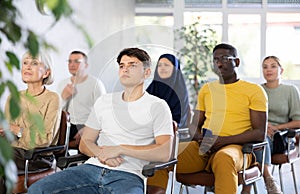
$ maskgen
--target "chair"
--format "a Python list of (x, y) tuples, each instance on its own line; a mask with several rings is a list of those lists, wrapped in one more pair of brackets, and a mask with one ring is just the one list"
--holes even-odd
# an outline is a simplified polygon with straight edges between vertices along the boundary
[(282, 170), (281, 168), (283, 164), (290, 164), (291, 166), (291, 171), (293, 176), (293, 180), (294, 184), (295, 194), (298, 194), (296, 177), (295, 172), (294, 166), (294, 162), (298, 160), (300, 157), (299, 141), (300, 129), (289, 129), (284, 132), (287, 133), (288, 142), (293, 141), (294, 138), (296, 138), (296, 147), (295, 149), (291, 149), (290, 146), (290, 144), (288, 144), (288, 150), (284, 153), (281, 154), (281, 153), (272, 154), (271, 159), (271, 164), (273, 164), (272, 174), (273, 174), (276, 166), (278, 166), (279, 175), (281, 190), (284, 191), (283, 181), (282, 176)]
[[(144, 166), (142, 170), (142, 174), (146, 177), (150, 177), (154, 175), (155, 171), (160, 169), (167, 168), (171, 166), (174, 166), (174, 172), (176, 172), (176, 168), (178, 151), (179, 136), (177, 123), (173, 120), (173, 129), (174, 133), (173, 146), (171, 158), (168, 162), (152, 162), (149, 164)], [(76, 154), (76, 155), (61, 157), (58, 159), (57, 166), (62, 169), (63, 169), (67, 168), (73, 164), (78, 164), (82, 163), (88, 159), (89, 157), (83, 154)], [(171, 193), (174, 193), (174, 187), (173, 183), (175, 183), (175, 173), (173, 173), (172, 178)], [(146, 192), (146, 178), (145, 180), (145, 194)]]
[(63, 155), (66, 156), (68, 149), (68, 141), (70, 126), (69, 119), (69, 115), (66, 111), (62, 111), (61, 116), (60, 126), (59, 133), (59, 137), (57, 145), (44, 148), (38, 148), (30, 150), (28, 150), (25, 154), (26, 163), (25, 164), (25, 170), (23, 171), (18, 171), (18, 180), (12, 192), (13, 193), (26, 193), (29, 186), (40, 179), (56, 172), (56, 162), (54, 162), (52, 167), (51, 168), (41, 169), (37, 170), (39, 171), (30, 171), (28, 170), (28, 166), (29, 160), (36, 158), (36, 156), (42, 153), (51, 152), (53, 152), (57, 161), (58, 157)]
[[(190, 186), (194, 186), (198, 185), (205, 186), (204, 193), (207, 193), (208, 191), (213, 192), (213, 188), (215, 179), (214, 178), (214, 174), (206, 171), (199, 171), (201, 172), (189, 173), (188, 174), (182, 173), (177, 173), (176, 176), (176, 180), (181, 184), (180, 189), (180, 194), (183, 192), (184, 185), (186, 188), (186, 193), (189, 193), (188, 188)], [(256, 164), (254, 165), (250, 166), (247, 170), (245, 166), (244, 166), (242, 171), (238, 172), (238, 185), (243, 184), (247, 185), (252, 184), (254, 185), (254, 192), (257, 194), (257, 190), (255, 182), (259, 180), (263, 177), (263, 167), (262, 169)], [(244, 163), (246, 163), (246, 155), (251, 153), (256, 150), (262, 149), (263, 153), (263, 160), (261, 161), (264, 161), (265, 151), (265, 147), (267, 144), (267, 142), (259, 142), (257, 143), (250, 143), (243, 145)]]

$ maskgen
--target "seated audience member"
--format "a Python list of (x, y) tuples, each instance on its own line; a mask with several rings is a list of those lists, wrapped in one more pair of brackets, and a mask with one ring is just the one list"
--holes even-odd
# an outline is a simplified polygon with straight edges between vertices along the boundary
[[(267, 117), (267, 98), (265, 93), (260, 85), (244, 81), (239, 79), (237, 73), (237, 69), (240, 65), (240, 61), (237, 55), (237, 50), (231, 45), (223, 43), (214, 47), (213, 52), (213, 61), (214, 69), (220, 80), (206, 83), (199, 91), (197, 106), (197, 110), (191, 124), (190, 130), (211, 130), (214, 138), (208, 138), (199, 134), (198, 141), (182, 142), (179, 145), (179, 152), (177, 168), (177, 173), (191, 173), (204, 170), (214, 173), (215, 177), (215, 182), (214, 186), (216, 194), (236, 194), (238, 190), (238, 171), (242, 170), (243, 166), (243, 160), (242, 145), (254, 141), (263, 141), (265, 137)], [(165, 193), (168, 181), (168, 169), (156, 171), (153, 177), (147, 178), (148, 189), (148, 193)], [(255, 160), (254, 156), (249, 154), (245, 165), (250, 166)]]
[(183, 128), (187, 127), (188, 123), (188, 118), (190, 109), (189, 104), (188, 93), (184, 78), (180, 69), (180, 63), (178, 59), (174, 55), (168, 54), (164, 54), (159, 57), (157, 65), (155, 71), (154, 78), (152, 82), (146, 90), (148, 93), (158, 97), (165, 100), (169, 106), (171, 111), (173, 120), (177, 122), (179, 128)]
[[(286, 129), (300, 128), (300, 97), (299, 92), (296, 86), (289, 84), (290, 85), (281, 83), (281, 77), (283, 70), (278, 57), (274, 56), (268, 56), (263, 60), (262, 65), (262, 69), (263, 75), (266, 81), (262, 86), (265, 90), (267, 94), (268, 98), (268, 118), (267, 139), (269, 144), (267, 147), (265, 155), (264, 178), (266, 189), (269, 194), (281, 194), (283, 193), (269, 171), (269, 167), (271, 163), (272, 148), (273, 148), (272, 138), (275, 132)], [(244, 186), (243, 190), (244, 194), (250, 193), (251, 186)], [(261, 163), (262, 158), (261, 154), (257, 153), (257, 160)]]
[(117, 60), (119, 67), (119, 78), (121, 83), (124, 87), (124, 91), (102, 95), (95, 103), (87, 121), (85, 125), (79, 148), (82, 153), (91, 157), (83, 164), (75, 167), (71, 167), (42, 179), (33, 184), (29, 189), (28, 194), (45, 193), (102, 193), (129, 194), (143, 194), (144, 190), (142, 167), (152, 161), (168, 161), (170, 157), (173, 137), (172, 117), (168, 106), (165, 101), (147, 93), (144, 89), (144, 80), (150, 76), (151, 72), (150, 67), (151, 61), (149, 55), (145, 51), (138, 48), (126, 48), (119, 53)]
[[(35, 58), (28, 52), (23, 55), (22, 60), (21, 73), (23, 82), (27, 84), (27, 89), (20, 92), (20, 101), (21, 111), (19, 116), (15, 119), (11, 119), (9, 111), (10, 107), (9, 101), (11, 96), (8, 97), (5, 108), (5, 112), (7, 119), (9, 122), (10, 131), (15, 135), (15, 139), (12, 143), (14, 153), (13, 157), (17, 167), (20, 170), (24, 170), (25, 166), (25, 161), (24, 157), (25, 151), (34, 148), (43, 147), (47, 147), (51, 145), (56, 145), (58, 140), (60, 119), (61, 112), (60, 105), (60, 99), (57, 93), (50, 91), (44, 86), (53, 83), (52, 65), (49, 56), (41, 52)], [(49, 153), (49, 154), (40, 156), (35, 160), (29, 162), (29, 170), (37, 170), (43, 168), (50, 168), (54, 159), (53, 154)], [(43, 119), (45, 131), (39, 131), (29, 116), (34, 114), (37, 114)], [(4, 184), (0, 184), (0, 190), (5, 192)], [(4, 136), (4, 129), (0, 128), (0, 134)], [(33, 99), (28, 98), (29, 94)]]
[(69, 147), (72, 148), (78, 149), (79, 144), (82, 133), (82, 129), (95, 102), (100, 95), (107, 93), (103, 83), (92, 75), (88, 75), (87, 71), (88, 65), (87, 61), (88, 59), (86, 54), (81, 51), (77, 51), (75, 50), (70, 53), (68, 61), (68, 67), (71, 77), (67, 78), (60, 82), (58, 89), (58, 93), (61, 95), (62, 101), (62, 105), (66, 111), (70, 113), (70, 122), (71, 124), (69, 142)]

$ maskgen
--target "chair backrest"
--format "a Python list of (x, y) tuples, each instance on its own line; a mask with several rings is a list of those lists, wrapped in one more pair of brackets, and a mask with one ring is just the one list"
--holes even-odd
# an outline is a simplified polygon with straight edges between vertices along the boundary
[[(18, 178), (18, 180), (13, 191), (13, 193), (24, 193), (27, 191), (27, 187), (38, 180), (44, 177), (52, 174), (55, 173), (56, 169), (55, 168), (45, 169), (34, 171), (28, 171), (28, 162), (26, 162), (25, 167), (25, 171), (19, 171)], [(66, 111), (62, 111), (61, 116), (59, 132), (59, 137), (57, 145), (52, 147), (58, 147), (64, 146), (62, 147), (65, 149), (56, 149), (60, 151), (55, 151), (53, 152), (56, 158), (56, 159), (61, 156), (66, 156), (68, 151), (68, 140), (70, 128), (69, 115)], [(45, 152), (49, 152), (50, 150), (45, 150)], [(51, 147), (48, 147), (48, 149), (52, 148)]]
[(62, 110), (60, 123), (59, 132), (59, 136), (57, 145), (60, 146), (60, 145), (64, 145), (65, 147), (65, 149), (60, 151), (54, 152), (56, 159), (61, 156), (67, 156), (68, 152), (69, 137), (70, 131), (70, 116), (68, 112), (63, 110)]
[(178, 149), (179, 139), (178, 126), (176, 121), (173, 121), (173, 130), (174, 134), (173, 145), (172, 154), (171, 158), (177, 158), (178, 154)]

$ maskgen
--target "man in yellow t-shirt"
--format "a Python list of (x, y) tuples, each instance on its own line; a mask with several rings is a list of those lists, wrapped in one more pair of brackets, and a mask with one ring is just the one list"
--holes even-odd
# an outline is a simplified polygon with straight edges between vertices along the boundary
[[(244, 81), (239, 79), (236, 70), (240, 64), (236, 48), (231, 45), (222, 43), (216, 46), (213, 51), (213, 63), (215, 73), (219, 76), (219, 80), (205, 84), (201, 89), (198, 96), (198, 102), (190, 130), (195, 132), (195, 139), (198, 141), (184, 142), (180, 143), (177, 170), (178, 173), (191, 173), (206, 170), (215, 174), (215, 193), (218, 194), (224, 193), (229, 194), (236, 194), (238, 189), (238, 176), (237, 172), (241, 170), (243, 166), (242, 144), (257, 141), (262, 141), (265, 139), (267, 118), (267, 97), (260, 85)], [(166, 191), (168, 179), (168, 169), (157, 171), (153, 177), (148, 178), (148, 193), (163, 193)], [(215, 138), (203, 138), (203, 135), (198, 132), (210, 131)], [(248, 154), (248, 166), (250, 166), (253, 160), (252, 155)]]

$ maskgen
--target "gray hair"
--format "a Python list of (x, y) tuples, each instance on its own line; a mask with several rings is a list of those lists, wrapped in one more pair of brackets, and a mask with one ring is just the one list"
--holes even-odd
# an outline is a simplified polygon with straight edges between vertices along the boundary
[[(44, 66), (47, 71), (49, 71), (49, 76), (43, 79), (42, 83), (44, 84), (42, 85), (49, 85), (53, 83), (54, 79), (53, 73), (52, 70), (52, 62), (51, 58), (46, 52), (40, 51), (34, 58), (40, 61)], [(22, 60), (23, 61), (26, 56), (31, 56), (32, 58), (32, 54), (28, 51), (23, 55)]]

